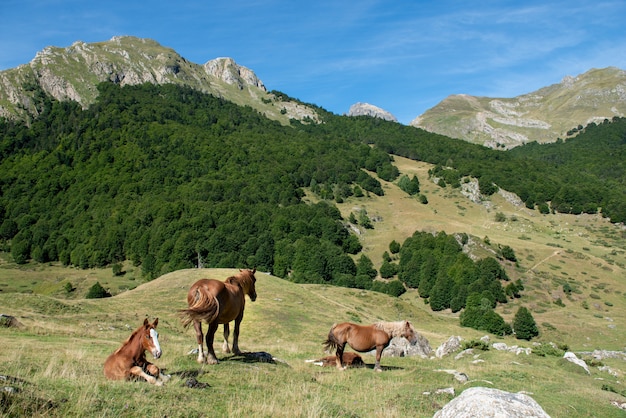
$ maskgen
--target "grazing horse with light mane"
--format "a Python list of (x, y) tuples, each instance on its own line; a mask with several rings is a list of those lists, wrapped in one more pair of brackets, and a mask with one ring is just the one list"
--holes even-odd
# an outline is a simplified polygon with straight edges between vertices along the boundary
[(417, 335), (415, 330), (409, 321), (399, 321), (397, 322), (379, 322), (372, 325), (362, 325), (346, 322), (333, 325), (330, 330), (327, 339), (324, 344), (327, 351), (332, 349), (336, 349), (336, 367), (344, 371), (346, 367), (343, 364), (343, 353), (347, 343), (355, 350), (359, 352), (366, 352), (376, 349), (376, 360), (374, 368), (375, 371), (381, 371), (380, 362), (382, 352), (389, 344), (392, 337), (404, 337), (412, 344), (417, 343)]
[[(196, 333), (196, 338), (198, 346), (198, 356), (197, 361), (200, 363), (217, 364), (218, 361), (213, 348), (214, 336), (219, 324), (224, 324), (224, 338), (223, 351), (229, 354), (230, 350), (228, 345), (229, 329), (229, 322), (235, 321), (233, 341), (233, 354), (241, 355), (238, 344), (240, 326), (244, 313), (246, 293), (253, 302), (257, 298), (255, 286), (256, 280), (255, 275), (256, 269), (252, 270), (241, 270), (237, 275), (229, 277), (223, 282), (212, 279), (201, 279), (192, 285), (187, 295), (188, 309), (179, 311), (183, 325), (187, 328), (192, 322)], [(208, 351), (208, 357), (204, 357), (203, 342), (202, 321), (206, 321), (208, 325), (206, 337), (206, 343)]]
[(170, 376), (163, 374), (159, 368), (146, 360), (145, 351), (150, 351), (154, 358), (158, 359), (162, 354), (161, 348), (158, 339), (158, 332), (155, 330), (158, 323), (157, 317), (151, 325), (146, 317), (142, 325), (135, 330), (127, 340), (113, 353), (107, 358), (104, 364), (104, 374), (108, 379), (117, 380), (137, 378), (142, 378), (152, 384), (160, 386), (169, 380)]

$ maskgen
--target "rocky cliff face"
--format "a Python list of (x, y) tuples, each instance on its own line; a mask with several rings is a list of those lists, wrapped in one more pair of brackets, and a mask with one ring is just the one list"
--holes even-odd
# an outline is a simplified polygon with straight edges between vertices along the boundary
[(123, 85), (133, 85), (147, 82), (157, 84), (175, 83), (189, 86), (195, 89), (222, 97), (241, 105), (249, 105), (268, 117), (287, 123), (289, 118), (302, 119), (307, 117), (313, 120), (318, 119), (314, 110), (303, 105), (279, 99), (268, 92), (260, 79), (249, 69), (239, 65), (230, 58), (218, 58), (201, 65), (190, 62), (171, 49), (164, 47), (152, 40), (125, 36), (113, 38), (109, 41), (89, 44), (79, 41), (66, 48), (48, 47), (38, 53), (30, 63), (0, 73), (0, 116), (11, 118), (26, 118), (37, 113), (37, 86), (58, 100), (73, 100), (85, 107), (94, 102), (98, 93), (96, 87), (98, 83), (108, 81)]
[(485, 145), (494, 148), (508, 149), (530, 141), (545, 142), (553, 142), (560, 138), (566, 138), (569, 131), (578, 126), (626, 115), (626, 71), (616, 68), (610, 67), (605, 69), (594, 69), (575, 77), (567, 76), (561, 82), (515, 98), (492, 98), (463, 95), (450, 96), (437, 105), (412, 121), (410, 125), (422, 128), (429, 131)]
[(266, 92), (266, 89), (262, 82), (253, 71), (245, 67), (237, 65), (232, 58), (216, 58), (205, 63), (203, 67), (207, 73), (232, 85), (236, 85), (239, 89), (243, 89), (247, 86), (252, 86), (260, 89)]
[(375, 117), (386, 120), (391, 121), (397, 122), (397, 119), (389, 112), (376, 106), (366, 103), (361, 103), (359, 102), (351, 106), (347, 115), (350, 116), (370, 116)]

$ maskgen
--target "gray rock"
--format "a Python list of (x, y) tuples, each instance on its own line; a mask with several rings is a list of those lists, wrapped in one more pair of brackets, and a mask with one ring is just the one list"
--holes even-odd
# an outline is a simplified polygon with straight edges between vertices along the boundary
[(360, 103), (360, 102), (351, 106), (348, 113), (348, 116), (370, 116), (375, 117), (386, 120), (391, 121), (397, 122), (397, 119), (389, 112), (376, 106), (366, 103)]
[(459, 395), (434, 414), (433, 418), (474, 418), (479, 417), (516, 418), (524, 418), (535, 417), (539, 418), (550, 417), (539, 404), (526, 394), (518, 393), (511, 393), (495, 389), (480, 387), (474, 387), (466, 390)]
[[(396, 337), (392, 338), (388, 347), (383, 350), (382, 356), (393, 357), (400, 357), (419, 356), (423, 358), (427, 358), (431, 356), (432, 350), (428, 340), (421, 334), (417, 333), (417, 343), (412, 344), (404, 338)], [(367, 353), (367, 354), (375, 355), (375, 349)]]
[(460, 349), (460, 342), (462, 338), (459, 336), (451, 336), (450, 338), (436, 349), (435, 355), (437, 358), (441, 358), (450, 354)]
[(585, 370), (587, 374), (590, 374), (590, 371), (586, 363), (582, 360), (577, 357), (574, 353), (570, 352), (566, 352), (563, 357), (565, 359), (581, 367)]

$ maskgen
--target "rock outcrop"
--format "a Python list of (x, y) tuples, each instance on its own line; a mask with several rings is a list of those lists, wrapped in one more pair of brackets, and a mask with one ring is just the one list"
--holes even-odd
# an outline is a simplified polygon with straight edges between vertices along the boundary
[(359, 102), (351, 106), (347, 115), (350, 116), (370, 116), (382, 119), (389, 121), (397, 122), (397, 118), (389, 112), (376, 106), (366, 103), (361, 103)]
[(0, 71), (0, 116), (12, 119), (28, 119), (40, 112), (41, 91), (60, 101), (73, 100), (85, 108), (94, 103), (98, 94), (97, 85), (102, 82), (110, 82), (121, 85), (134, 85), (146, 83), (182, 85), (229, 100), (239, 105), (251, 106), (269, 118), (288, 123), (290, 119), (316, 121), (320, 118), (314, 109), (296, 101), (268, 93), (263, 83), (252, 70), (238, 64), (231, 58), (217, 58), (200, 65), (188, 61), (172, 49), (162, 46), (155, 41), (128, 36), (114, 37), (108, 41), (96, 43), (75, 42), (69, 47), (47, 47), (40, 51), (31, 62), (13, 69)]
[(549, 416), (538, 403), (528, 395), (521, 393), (512, 393), (490, 388), (480, 387), (472, 387), (462, 392), (459, 396), (455, 398), (434, 414), (433, 418), (459, 418), (490, 417), (513, 418), (526, 418), (530, 417), (541, 418), (549, 418)]

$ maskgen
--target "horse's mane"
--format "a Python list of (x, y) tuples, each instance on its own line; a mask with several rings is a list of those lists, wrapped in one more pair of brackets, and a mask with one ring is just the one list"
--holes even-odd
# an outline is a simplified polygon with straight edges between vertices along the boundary
[(392, 337), (398, 337), (402, 336), (402, 333), (406, 325), (407, 321), (386, 322), (383, 321), (373, 324), (374, 328), (382, 330), (388, 334)]
[(229, 277), (223, 282), (232, 285), (237, 285), (242, 288), (248, 287), (252, 285), (252, 280), (253, 274), (251, 274), (249, 270), (243, 270), (237, 274)]
[(131, 334), (122, 344), (115, 352), (115, 354), (119, 353), (122, 349), (123, 348), (130, 343), (130, 342), (141, 330), (144, 326), (144, 324), (133, 331)]

